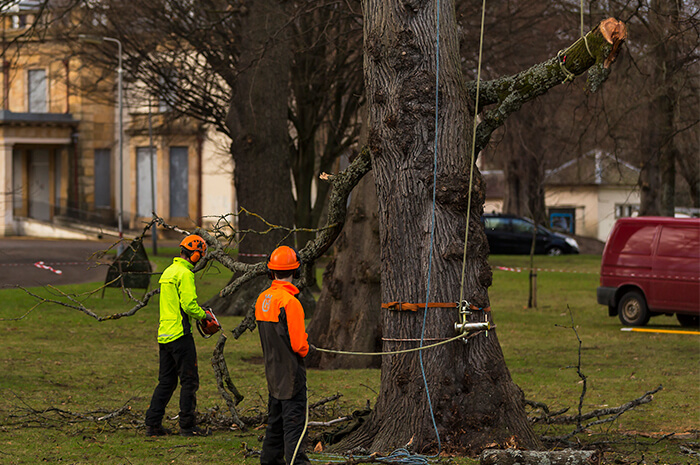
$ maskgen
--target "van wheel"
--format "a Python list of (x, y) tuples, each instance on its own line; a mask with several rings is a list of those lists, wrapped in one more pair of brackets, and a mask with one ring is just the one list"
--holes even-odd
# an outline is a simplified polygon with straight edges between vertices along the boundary
[(563, 252), (561, 248), (555, 246), (549, 249), (548, 248), (547, 255), (552, 256), (557, 256), (562, 255)]
[(681, 326), (688, 327), (694, 327), (696, 328), (700, 326), (700, 316), (696, 315), (680, 314), (675, 314)]
[(621, 298), (618, 308), (618, 315), (622, 324), (632, 326), (644, 326), (649, 321), (650, 315), (644, 298), (642, 294), (636, 291), (630, 291)]

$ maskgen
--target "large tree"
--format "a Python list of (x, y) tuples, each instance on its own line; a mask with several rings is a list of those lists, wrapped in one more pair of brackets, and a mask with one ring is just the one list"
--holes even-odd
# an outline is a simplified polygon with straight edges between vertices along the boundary
[[(480, 309), (489, 307), (487, 288), (491, 283), (491, 272), (487, 260), (488, 250), (480, 221), (484, 198), (483, 180), (470, 161), (472, 120), (470, 102), (481, 110), (481, 121), (475, 135), (477, 153), (485, 146), (492, 132), (527, 101), (535, 98), (572, 75), (578, 75), (592, 66), (591, 81), (596, 88), (607, 74), (607, 63), (615, 54), (599, 28), (551, 59), (513, 76), (483, 84), (478, 102), (474, 86), (465, 85), (461, 70), (454, 1), (440, 1), (439, 76), (437, 65), (436, 2), (368, 0), (363, 3), (365, 26), (365, 78), (369, 115), (369, 141), (379, 205), (382, 287), (382, 302), (433, 302), (448, 306), (462, 297)], [(381, 391), (371, 418), (353, 436), (345, 440), (341, 447), (362, 446), (384, 451), (410, 442), (416, 450), (435, 449), (436, 439), (423, 380), (425, 374), (436, 424), (442, 440), (451, 448), (477, 450), (490, 443), (513, 443), (532, 448), (539, 444), (526, 419), (521, 392), (511, 379), (495, 331), (475, 336), (465, 343), (453, 343), (426, 351), (422, 357), (416, 354), (383, 355)], [(382, 318), (384, 352), (415, 347), (422, 336), (430, 340), (454, 337), (457, 312), (454, 308), (433, 308), (410, 312), (383, 309)], [(470, 320), (492, 319), (491, 313), (476, 310)], [(612, 20), (607, 26), (616, 26), (619, 40), (625, 29)], [(465, 256), (464, 233), (469, 224), (469, 233)], [(467, 272), (465, 282), (460, 282), (463, 263)], [(467, 201), (470, 190), (472, 203), (469, 211)]]
[[(66, 40), (74, 42), (77, 33), (118, 37), (124, 44), (124, 66), (128, 81), (140, 83), (147, 92), (168, 105), (167, 116), (178, 118), (184, 115), (210, 125), (231, 138), (231, 154), (235, 163), (234, 177), (238, 204), (249, 212), (227, 220), (248, 234), (233, 233), (228, 236), (236, 240), (242, 261), (256, 261), (282, 241), (301, 246), (314, 237), (326, 203), (328, 185), (314, 181), (318, 173), (331, 170), (338, 157), (356, 144), (358, 129), (356, 113), (362, 97), (361, 50), (361, 24), (357, 2), (309, 1), (290, 3), (271, 1), (204, 0), (195, 4), (188, 0), (159, 0), (147, 2), (69, 0), (63, 7), (75, 19), (61, 31)], [(222, 313), (244, 313), (262, 283), (236, 295), (214, 296), (206, 303)], [(113, 72), (114, 51), (105, 47), (105, 54), (83, 53), (77, 42), (75, 50), (85, 62)], [(251, 231), (268, 229), (268, 223), (288, 228), (261, 235)], [(286, 231), (295, 227), (303, 231), (290, 236)]]

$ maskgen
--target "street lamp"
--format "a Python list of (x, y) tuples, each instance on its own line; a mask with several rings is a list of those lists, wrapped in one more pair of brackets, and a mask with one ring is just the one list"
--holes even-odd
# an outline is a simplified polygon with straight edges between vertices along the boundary
[(119, 191), (118, 214), (118, 226), (119, 242), (117, 248), (117, 254), (119, 255), (124, 251), (123, 238), (123, 104), (122, 77), (123, 73), (122, 62), (122, 45), (121, 41), (115, 38), (109, 37), (92, 36), (80, 33), (79, 38), (83, 41), (89, 43), (99, 44), (103, 42), (109, 42), (116, 43), (118, 47), (118, 67), (117, 71), (118, 77), (118, 140), (119, 152), (118, 157), (119, 163)]

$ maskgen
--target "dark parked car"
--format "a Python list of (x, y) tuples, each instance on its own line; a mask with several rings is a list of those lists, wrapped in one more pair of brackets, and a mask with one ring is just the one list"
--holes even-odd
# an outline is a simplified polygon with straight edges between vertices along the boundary
[(565, 235), (551, 231), (541, 226), (534, 224), (531, 220), (513, 215), (501, 214), (485, 214), (482, 218), (491, 254), (530, 254), (533, 232), (536, 227), (535, 253), (552, 255), (571, 254), (579, 254), (579, 246), (575, 239)]

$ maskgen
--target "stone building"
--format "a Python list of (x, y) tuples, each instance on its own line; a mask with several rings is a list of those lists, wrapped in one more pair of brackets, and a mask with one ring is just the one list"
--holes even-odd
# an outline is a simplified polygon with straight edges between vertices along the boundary
[[(75, 56), (70, 47), (81, 43), (77, 36), (71, 45), (52, 37), (51, 31), (32, 28), (41, 2), (34, 0), (13, 1), (0, 8), (0, 33), (2, 37), (2, 57), (0, 123), (0, 193), (4, 193), (4, 201), (0, 203), (0, 235), (58, 235), (58, 225), (88, 225), (106, 235), (118, 230), (140, 232), (153, 210), (170, 223), (189, 229), (211, 217), (235, 211), (232, 162), (228, 151), (229, 141), (198, 122), (185, 118), (171, 119), (167, 109), (144, 94), (138, 96), (136, 86), (127, 87), (122, 97), (122, 132), (119, 123), (118, 69), (106, 79)], [(119, 53), (116, 41), (115, 56)]]

